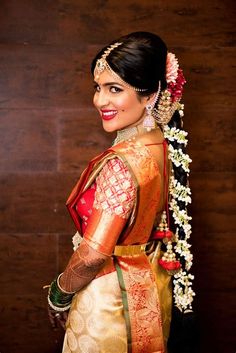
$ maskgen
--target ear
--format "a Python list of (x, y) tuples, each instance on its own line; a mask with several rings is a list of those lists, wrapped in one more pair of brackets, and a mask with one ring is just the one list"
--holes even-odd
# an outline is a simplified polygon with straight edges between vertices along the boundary
[(152, 104), (154, 102), (156, 95), (156, 93), (153, 93), (145, 98), (147, 98), (147, 104)]
[(154, 102), (155, 97), (155, 93), (153, 93), (147, 96), (142, 96), (141, 99), (142, 103), (146, 106), (148, 104), (152, 104), (153, 100)]

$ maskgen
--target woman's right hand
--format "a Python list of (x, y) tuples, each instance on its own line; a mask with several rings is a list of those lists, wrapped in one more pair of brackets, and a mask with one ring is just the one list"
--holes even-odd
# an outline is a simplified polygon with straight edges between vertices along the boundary
[(60, 312), (56, 311), (53, 309), (48, 305), (48, 312), (49, 320), (53, 329), (55, 330), (61, 327), (62, 327), (65, 331), (66, 327), (65, 325), (68, 317), (68, 311), (64, 311)]

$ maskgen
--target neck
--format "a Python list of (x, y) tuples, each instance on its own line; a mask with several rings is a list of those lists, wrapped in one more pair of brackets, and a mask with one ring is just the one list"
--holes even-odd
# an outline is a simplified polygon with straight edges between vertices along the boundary
[[(144, 134), (148, 132), (145, 128), (144, 128), (142, 123), (139, 124), (135, 126), (130, 126), (123, 129), (117, 131), (117, 136), (113, 144), (114, 145), (118, 143), (129, 139), (135, 137), (135, 136)], [(154, 130), (158, 129), (158, 126), (156, 126), (156, 128), (152, 130)]]

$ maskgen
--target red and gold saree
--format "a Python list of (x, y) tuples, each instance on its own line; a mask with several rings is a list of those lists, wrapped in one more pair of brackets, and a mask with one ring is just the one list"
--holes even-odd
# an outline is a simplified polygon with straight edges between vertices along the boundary
[[(89, 284), (75, 294), (68, 317), (67, 325), (63, 349), (63, 353), (77, 353), (81, 352), (96, 353), (166, 353), (166, 344), (169, 332), (171, 305), (171, 291), (170, 276), (158, 266), (158, 258), (160, 254), (159, 244), (150, 240), (157, 213), (162, 211), (163, 197), (163, 176), (154, 157), (147, 146), (135, 139), (117, 144), (91, 161), (73, 190), (67, 202), (67, 206), (79, 232), (90, 247), (102, 254), (110, 257), (103, 268)], [(84, 202), (84, 195), (96, 186), (96, 197), (90, 212), (91, 217), (81, 215), (78, 211), (78, 203)], [(125, 187), (126, 193), (119, 192), (119, 182)], [(113, 188), (105, 188), (110, 183)], [(127, 209), (132, 203), (132, 210)]]

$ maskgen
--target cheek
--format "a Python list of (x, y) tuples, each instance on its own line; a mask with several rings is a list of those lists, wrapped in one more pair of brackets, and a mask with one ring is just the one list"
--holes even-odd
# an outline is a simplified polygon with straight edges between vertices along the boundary
[(97, 99), (96, 94), (94, 94), (93, 99), (94, 100), (92, 100), (95, 107), (97, 107)]
[(138, 114), (142, 108), (141, 104), (135, 99), (128, 99), (130, 100), (125, 100), (119, 104), (120, 110), (120, 111), (129, 113), (130, 114), (135, 113), (133, 114)]
[(124, 98), (120, 98), (122, 99), (118, 99), (114, 100), (114, 104), (116, 107), (118, 109), (123, 112), (129, 110), (133, 105), (130, 99)]

